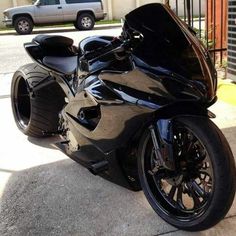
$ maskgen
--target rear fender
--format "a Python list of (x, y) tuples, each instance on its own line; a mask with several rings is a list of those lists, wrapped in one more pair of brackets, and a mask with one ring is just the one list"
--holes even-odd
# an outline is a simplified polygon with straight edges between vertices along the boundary
[(43, 80), (33, 86), (29, 84), (32, 90), (37, 91), (35, 90), (39, 90), (43, 87), (47, 86), (51, 83), (55, 82), (56, 81), (60, 86), (69, 100), (70, 101), (75, 96), (75, 92), (73, 89), (73, 87), (69, 82), (71, 79), (68, 80), (65, 76), (65, 75), (59, 72), (55, 71), (50, 68), (46, 67), (43, 63), (43, 60), (44, 56), (45, 56), (41, 47), (38, 43), (34, 42), (29, 42), (31, 43), (25, 43), (24, 45), (25, 49), (28, 54), (33, 60), (38, 65), (49, 73), (49, 76), (44, 78)]

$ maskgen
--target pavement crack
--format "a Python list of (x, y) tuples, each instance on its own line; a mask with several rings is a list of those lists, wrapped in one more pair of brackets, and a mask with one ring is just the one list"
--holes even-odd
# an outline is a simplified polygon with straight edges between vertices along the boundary
[(13, 170), (5, 169), (0, 168), (0, 172), (12, 173), (16, 171)]
[[(175, 229), (177, 230), (172, 230), (165, 232), (154, 235), (156, 236), (160, 236), (167, 235), (171, 233), (174, 233), (181, 230), (179, 229)], [(223, 219), (222, 220), (222, 221), (230, 219), (236, 217), (236, 215), (232, 215), (228, 216)]]
[(15, 73), (15, 71), (11, 72), (3, 72), (5, 73), (0, 72), (0, 75), (4, 75), (11, 74)]
[(0, 99), (3, 99), (10, 98), (10, 95), (0, 95)]
[(158, 236), (165, 235), (170, 233), (174, 233), (181, 230), (177, 229), (175, 230), (171, 230), (166, 232), (160, 233), (154, 236)]
[(236, 217), (236, 215), (231, 215), (226, 217), (222, 220), (226, 220), (231, 218)]

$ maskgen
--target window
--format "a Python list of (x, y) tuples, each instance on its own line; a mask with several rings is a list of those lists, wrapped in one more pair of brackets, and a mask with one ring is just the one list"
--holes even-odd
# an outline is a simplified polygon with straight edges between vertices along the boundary
[(41, 5), (56, 5), (60, 4), (60, 1), (58, 0), (42, 0), (40, 1)]
[(101, 2), (101, 0), (65, 0), (67, 4), (83, 3), (96, 2)]

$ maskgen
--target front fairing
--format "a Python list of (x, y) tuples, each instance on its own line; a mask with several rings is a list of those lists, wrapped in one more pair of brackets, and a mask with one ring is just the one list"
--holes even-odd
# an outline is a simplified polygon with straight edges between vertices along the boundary
[(187, 25), (183, 22), (165, 5), (155, 3), (142, 6), (143, 7), (138, 8), (126, 15), (123, 30), (123, 35), (132, 34), (130, 31), (135, 31), (140, 33), (143, 39), (137, 46), (133, 48), (133, 53), (134, 62), (137, 66), (150, 71), (157, 74), (163, 73), (166, 75), (166, 79), (174, 79), (191, 87), (200, 95), (199, 98), (205, 103), (209, 103), (215, 99), (217, 82), (216, 77), (216, 72), (211, 60), (207, 51)]

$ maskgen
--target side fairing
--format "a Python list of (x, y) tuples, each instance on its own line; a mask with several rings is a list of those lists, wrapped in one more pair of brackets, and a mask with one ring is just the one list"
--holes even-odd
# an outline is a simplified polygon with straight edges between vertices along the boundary
[(73, 100), (65, 107), (65, 111), (69, 120), (77, 131), (85, 137), (100, 150), (104, 153), (108, 153), (120, 147), (127, 145), (134, 135), (145, 126), (152, 118), (153, 112), (162, 107), (176, 102), (176, 100), (181, 101), (193, 101), (197, 99), (197, 94), (193, 95), (187, 95), (194, 93), (188, 89), (193, 89), (176, 81), (174, 90), (169, 83), (165, 83), (165, 77), (154, 77), (154, 75), (149, 75), (138, 69), (128, 72), (113, 72), (105, 71), (98, 76), (92, 75), (85, 79), (82, 87)]
[[(153, 110), (147, 107), (138, 106), (134, 103), (125, 101), (124, 98), (104, 84), (101, 80), (93, 76), (87, 78), (87, 84), (85, 80), (83, 91), (77, 93), (74, 99), (65, 107), (65, 111), (69, 120), (77, 131), (85, 137), (101, 151), (104, 153), (108, 153), (118, 148), (127, 144), (131, 138), (143, 124)], [(82, 118), (81, 113), (85, 108), (88, 112), (95, 109), (93, 108), (97, 108), (97, 115), (90, 117), (89, 115)], [(93, 126), (88, 126), (87, 124), (94, 120)], [(80, 143), (78, 139), (78, 143)]]

